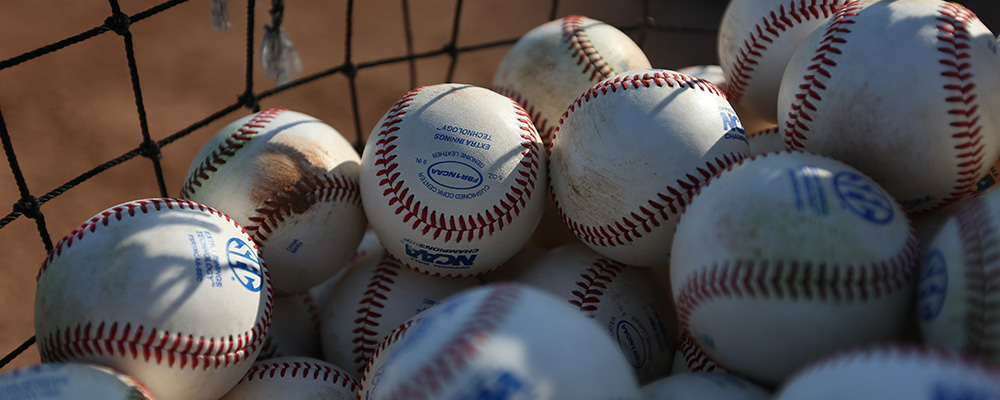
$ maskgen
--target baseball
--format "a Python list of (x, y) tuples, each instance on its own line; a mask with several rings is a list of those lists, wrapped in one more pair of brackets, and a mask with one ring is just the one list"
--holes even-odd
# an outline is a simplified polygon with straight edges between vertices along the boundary
[(379, 369), (373, 372), (369, 387), (360, 389), (371, 399), (455, 398), (600, 399), (640, 399), (639, 386), (633, 370), (619, 348), (599, 326), (561, 299), (539, 289), (516, 283), (498, 283), (473, 288), (452, 296), (418, 316), (420, 320), (408, 328), (404, 335), (392, 344), (387, 358), (381, 359)]
[(721, 66), (725, 73), (726, 95), (743, 120), (757, 119), (769, 124), (778, 123), (777, 99), (783, 73), (794, 51), (806, 36), (832, 16), (838, 7), (844, 4), (845, 0), (733, 0), (728, 2), (718, 31), (717, 52)]
[(525, 245), (539, 222), (547, 194), (546, 155), (530, 118), (516, 102), (491, 90), (475, 86), (449, 83), (417, 88), (403, 95), (380, 120), (370, 135), (362, 157), (361, 190), (364, 209), (372, 226), (385, 249), (408, 267), (434, 276), (455, 277), (479, 275), (498, 267)]
[(785, 150), (784, 136), (779, 128), (775, 126), (768, 129), (749, 133), (747, 135), (751, 155), (758, 155), (775, 152), (779, 152)]
[(255, 362), (251, 368), (232, 390), (218, 400), (265, 400), (290, 399), (357, 400), (358, 382), (337, 366), (321, 360), (307, 357), (282, 357)]
[(752, 382), (729, 374), (710, 372), (690, 372), (671, 375), (643, 386), (642, 390), (646, 400), (769, 400), (772, 396), (768, 390)]
[(6, 400), (61, 400), (82, 399), (131, 400), (153, 399), (152, 395), (141, 383), (130, 377), (104, 366), (86, 363), (64, 362), (26, 366), (0, 374), (0, 396)]
[(572, 15), (545, 23), (524, 34), (507, 52), (495, 71), (492, 83), (492, 89), (515, 100), (528, 112), (544, 144), (547, 145), (563, 111), (582, 93), (598, 82), (626, 71), (651, 68), (650, 62), (636, 43), (626, 34), (609, 24), (579, 15)]
[(231, 216), (244, 227), (258, 244), (272, 271), (276, 292), (288, 294), (299, 293), (333, 276), (345, 265), (360, 243), (367, 224), (361, 205), (358, 178), (360, 158), (349, 142), (330, 126), (308, 115), (284, 109), (269, 109), (237, 120), (221, 129), (204, 144), (193, 160), (181, 191), (181, 197), (214, 207)]
[(580, 242), (552, 249), (510, 278), (514, 281), (524, 283), (549, 292), (559, 297), (602, 326), (607, 334), (619, 347), (628, 360), (642, 384), (670, 374), (675, 348), (673, 341), (677, 330), (676, 319), (669, 295), (665, 295), (653, 278), (651, 269), (628, 266), (603, 257)]
[(842, 162), (810, 153), (784, 152), (757, 156), (718, 175), (700, 188), (680, 218), (676, 231), (670, 277), (680, 325), (711, 359), (730, 372), (766, 385), (776, 385), (797, 369), (823, 355), (846, 347), (899, 339), (913, 303), (919, 253), (917, 238), (908, 217), (892, 197), (870, 178)]
[(1000, 364), (1000, 324), (995, 316), (998, 312), (996, 299), (1000, 294), (995, 282), (1000, 270), (1000, 250), (996, 246), (1000, 233), (1000, 192), (991, 191), (979, 196), (965, 200), (957, 205), (925, 249), (920, 270), (917, 303), (917, 311), (922, 337), (927, 345), (954, 351), (958, 351), (993, 364)]
[(686, 205), (693, 189), (710, 176), (747, 156), (749, 151), (740, 121), (718, 88), (705, 80), (666, 70), (643, 70), (629, 72), (604, 81), (584, 93), (566, 111), (553, 135), (549, 157), (549, 171), (551, 190), (561, 217), (574, 235), (601, 255), (624, 264), (643, 267), (667, 267), (670, 257), (670, 245), (676, 218)]
[(417, 315), (392, 329), (375, 348), (369, 360), (366, 364), (360, 380), (360, 386), (358, 395), (358, 399), (362, 399), (367, 400), (371, 399), (371, 389), (374, 385), (377, 378), (381, 378), (381, 375), (375, 375), (381, 373), (382, 365), (390, 358), (394, 344), (401, 340), (409, 329), (414, 324), (420, 322), (420, 315)]
[(58, 241), (39, 271), (35, 303), (35, 334), (42, 362), (93, 362), (110, 367), (141, 381), (159, 399), (217, 399), (236, 384), (254, 360), (271, 323), (272, 293), (267, 269), (259, 257), (254, 241), (237, 223), (219, 211), (191, 201), (175, 199), (147, 199), (118, 204), (99, 213)]
[(692, 372), (704, 372), (723, 373), (728, 374), (729, 372), (719, 366), (706, 355), (700, 348), (697, 342), (682, 331), (679, 338), (670, 375)]
[(962, 199), (975, 189), (975, 184), (985, 175), (1000, 153), (997, 118), (1000, 111), (1000, 73), (1000, 60), (994, 35), (971, 11), (958, 4), (935, 0), (863, 1), (849, 1), (829, 20), (810, 34), (795, 51), (785, 70), (778, 98), (779, 116), (787, 148), (820, 153), (845, 162), (866, 173), (898, 199), (907, 212), (915, 213), (935, 209)]
[(870, 348), (854, 349), (833, 355), (803, 369), (781, 387), (774, 400), (820, 399), (989, 399), (1000, 398), (1000, 384), (995, 369), (966, 360), (954, 355), (933, 351), (918, 347), (887, 346)]
[(320, 337), (324, 359), (345, 369), (353, 377), (360, 379), (364, 368), (375, 349), (389, 331), (415, 315), (431, 307), (451, 295), (479, 284), (478, 278), (472, 277), (445, 279), (427, 275), (404, 267), (395, 257), (386, 253), (351, 267), (332, 288), (322, 308)]
[(304, 292), (296, 295), (285, 295), (276, 297), (273, 302), (272, 325), (256, 360), (262, 360), (279, 357), (296, 356), (318, 358), (322, 356), (320, 344), (320, 317), (317, 304), (309, 292)]

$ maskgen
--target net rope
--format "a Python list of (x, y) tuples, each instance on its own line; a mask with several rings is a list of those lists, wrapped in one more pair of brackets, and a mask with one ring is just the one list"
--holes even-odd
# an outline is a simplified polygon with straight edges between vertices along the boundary
[[(160, 161), (162, 148), (210, 124), (242, 109), (258, 112), (262, 100), (335, 75), (343, 75), (348, 79), (353, 124), (358, 135), (354, 145), (360, 154), (365, 140), (360, 116), (356, 75), (361, 70), (391, 64), (404, 63), (408, 66), (410, 87), (417, 86), (417, 60), (441, 56), (449, 57), (446, 81), (452, 81), (461, 55), (470, 52), (513, 45), (519, 37), (459, 46), (459, 31), (462, 21), (463, 0), (457, 1), (452, 18), (450, 39), (436, 50), (415, 52), (409, 0), (401, 0), (406, 50), (406, 54), (368, 61), (355, 61), (352, 55), (354, 0), (348, 0), (345, 12), (346, 23), (344, 59), (342, 63), (314, 73), (285, 81), (265, 90), (255, 90), (253, 80), (260, 49), (255, 30), (255, 0), (246, 0), (245, 86), (233, 103), (224, 105), (178, 131), (158, 140), (151, 138), (144, 105), (140, 71), (137, 66), (131, 27), (189, 0), (169, 0), (129, 16), (122, 12), (118, 0), (108, 0), (109, 14), (103, 24), (58, 41), (0, 61), (0, 71), (15, 67), (105, 34), (116, 34), (122, 38), (134, 95), (137, 120), (141, 136), (132, 150), (97, 165), (57, 187), (37, 196), (29, 188), (15, 152), (14, 145), (0, 106), (0, 140), (20, 196), (8, 214), (0, 219), (0, 230), (21, 217), (33, 220), (46, 252), (53, 250), (53, 242), (46, 226), (42, 205), (101, 173), (139, 156), (149, 159), (153, 166), (153, 174), (162, 197), (169, 197)], [(650, 15), (650, 0), (643, 0), (643, 14), (633, 25), (617, 27), (622, 31), (637, 35), (636, 43), (642, 46), (651, 31), (691, 32), (712, 35), (717, 33), (717, 28), (659, 24)], [(284, 0), (272, 0), (269, 12), (271, 20), (264, 35), (272, 34), (280, 36), (284, 7)], [(0, 360), (1, 369), (36, 343), (35, 338), (30, 337)], [(556, 20), (560, 1), (551, 0), (547, 19)]]

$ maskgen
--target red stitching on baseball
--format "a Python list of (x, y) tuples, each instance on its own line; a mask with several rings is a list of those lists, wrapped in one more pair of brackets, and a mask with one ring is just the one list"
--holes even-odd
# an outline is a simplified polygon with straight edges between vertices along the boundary
[[(670, 213), (676, 214), (686, 206), (692, 190), (703, 181), (746, 157), (740, 153), (731, 153), (707, 162), (704, 167), (696, 167), (695, 171), (701, 178), (690, 173), (676, 181), (676, 186), (668, 185), (663, 192), (657, 194), (644, 205), (624, 216), (614, 223), (601, 226), (580, 225), (566, 214), (556, 199), (554, 203), (561, 218), (569, 229), (582, 241), (602, 247), (623, 245), (651, 232), (653, 228), (670, 219)], [(592, 100), (601, 96), (622, 91), (664, 86), (681, 89), (697, 89), (725, 98), (721, 90), (707, 80), (669, 71), (661, 71), (616, 77), (599, 83), (584, 93), (565, 111), (552, 137), (553, 142), (565, 119)], [(550, 182), (550, 192), (555, 193)]]
[[(362, 376), (361, 382), (369, 382), (369, 375), (376, 371), (371, 371), (372, 361), (380, 357), (385, 350), (403, 338), (406, 332), (413, 324), (418, 322), (421, 318), (417, 316), (406, 321), (395, 328), (384, 338), (374, 350), (368, 362), (365, 364)], [(359, 391), (359, 400), (360, 400), (361, 393)]]
[(602, 258), (597, 260), (580, 275), (580, 279), (575, 282), (575, 286), (580, 288), (571, 291), (572, 298), (569, 300), (570, 304), (576, 306), (589, 317), (593, 318), (602, 297), (609, 284), (622, 273), (626, 267), (622, 264), (614, 261)]
[[(160, 331), (146, 328), (140, 324), (133, 326), (130, 322), (100, 321), (95, 327), (93, 322), (64, 327), (38, 339), (38, 345), (42, 360), (47, 362), (73, 359), (92, 354), (129, 356), (172, 366), (178, 364), (180, 368), (204, 368), (225, 366), (248, 358), (262, 342), (270, 326), (273, 292), (270, 286), (270, 273), (261, 259), (263, 278), (266, 282), (265, 305), (261, 318), (250, 331), (221, 338), (205, 338), (179, 332)], [(75, 229), (56, 244), (44, 262), (36, 279), (40, 278), (55, 257), (61, 255), (62, 249), (71, 247), (74, 241), (82, 241), (87, 231), (94, 233), (98, 227), (120, 220), (125, 216), (135, 216), (136, 211), (146, 213), (177, 208), (197, 210), (224, 218), (245, 233), (239, 224), (218, 210), (189, 200), (164, 198), (134, 201), (117, 206), (100, 214)], [(256, 244), (251, 238), (249, 244), (256, 249)]]
[(686, 333), (681, 333), (680, 342), (678, 348), (682, 356), (689, 371), (694, 372), (712, 372), (729, 373), (719, 366), (705, 354), (694, 339)]
[(274, 197), (264, 201), (263, 206), (255, 210), (257, 213), (247, 219), (251, 222), (243, 226), (247, 231), (258, 243), (260, 247), (264, 247), (269, 235), (288, 217), (299, 213), (299, 211), (319, 202), (328, 202), (335, 201), (360, 204), (360, 186), (358, 180), (340, 174), (332, 175), (315, 176), (301, 181), (294, 186), (283, 190), (283, 192), (274, 194)]
[(792, 104), (784, 131), (786, 147), (790, 149), (803, 149), (806, 138), (806, 134), (809, 130), (808, 123), (813, 120), (810, 113), (818, 111), (814, 101), (818, 103), (822, 99), (819, 92), (826, 89), (826, 85), (821, 81), (821, 77), (829, 79), (831, 75), (829, 68), (838, 65), (831, 57), (842, 54), (842, 50), (837, 46), (848, 41), (838, 35), (851, 33), (847, 26), (856, 22), (850, 17), (855, 17), (861, 8), (858, 0), (853, 0), (846, 3), (840, 8), (836, 12), (820, 41), (820, 45), (811, 63), (802, 79), (806, 82), (798, 85), (799, 91), (794, 98), (802, 104)]
[(356, 328), (351, 332), (356, 335), (352, 342), (355, 346), (351, 353), (356, 355), (354, 362), (363, 364), (358, 369), (359, 374), (364, 372), (364, 365), (371, 357), (379, 343), (377, 328), (381, 325), (380, 320), (387, 296), (396, 282), (399, 272), (403, 267), (397, 259), (386, 252), (373, 273), (360, 302), (356, 313), (357, 317), (354, 321)]
[(1000, 259), (1000, 253), (997, 249), (998, 239), (998, 229), (983, 200), (978, 197), (967, 200), (967, 204), (959, 208), (954, 215), (957, 220), (965, 263), (964, 273), (966, 282), (966, 305), (968, 309), (964, 326), (968, 339), (962, 350), (971, 354), (977, 354), (987, 358), (994, 358), (999, 350), (996, 345), (1000, 336), (998, 329), (1000, 318), (994, 310), (998, 288), (996, 283), (1000, 276), (1000, 269), (995, 267)]
[(971, 38), (967, 28), (970, 22), (978, 17), (971, 11), (957, 4), (944, 2), (939, 10), (940, 16), (936, 19), (943, 24), (937, 26), (940, 34), (936, 37), (941, 45), (937, 48), (944, 56), (939, 61), (945, 68), (941, 76), (952, 80), (943, 87), (950, 95), (944, 100), (954, 107), (946, 113), (955, 119), (948, 125), (958, 130), (951, 136), (959, 142), (954, 147), (958, 152), (958, 177), (953, 190), (940, 204), (950, 204), (969, 194), (980, 177), (984, 166), (984, 144), (980, 135), (981, 127), (978, 113), (979, 105), (975, 102), (978, 96), (974, 91), (976, 87), (971, 68), (972, 64), (969, 52)]
[(463, 368), (468, 361), (475, 356), (478, 350), (476, 346), (482, 337), (496, 330), (502, 321), (508, 316), (521, 294), (521, 288), (515, 285), (499, 284), (494, 287), (479, 303), (474, 311), (463, 325), (436, 355), (405, 380), (385, 397), (391, 400), (416, 400), (433, 398), (442, 387), (454, 377), (454, 371)]
[[(516, 176), (515, 183), (498, 203), (475, 215), (451, 215), (435, 210), (430, 210), (418, 200), (396, 170), (400, 166), (395, 161), (397, 155), (393, 153), (397, 146), (394, 142), (398, 139), (399, 123), (403, 121), (409, 104), (422, 88), (417, 88), (404, 95), (389, 111), (383, 122), (375, 144), (375, 160), (376, 176), (380, 179), (379, 186), (384, 188), (383, 194), (387, 199), (389, 206), (396, 206), (395, 214), (400, 215), (404, 223), (412, 223), (412, 229), (446, 242), (469, 242), (495, 233), (512, 221), (531, 196), (540, 167), (538, 137), (529, 116), (515, 100), (509, 99), (520, 126), (524, 158), (513, 172)], [(451, 276), (452, 274), (443, 275), (434, 273), (438, 276)]]
[(607, 64), (591, 43), (583, 25), (585, 17), (578, 15), (572, 15), (564, 18), (562, 23), (563, 33), (563, 41), (569, 45), (567, 49), (571, 52), (571, 56), (577, 59), (577, 65), (583, 64), (583, 74), (590, 73), (589, 80), (594, 81), (606, 79), (612, 75), (613, 71)]
[(338, 384), (342, 387), (354, 392), (358, 390), (360, 386), (358, 381), (346, 374), (329, 366), (306, 361), (294, 361), (290, 362), (286, 361), (276, 362), (269, 363), (258, 363), (254, 365), (238, 383), (241, 383), (278, 377), (299, 377), (306, 379), (320, 380), (334, 384)]
[(494, 87), (493, 90), (505, 96), (509, 97), (520, 105), (524, 109), (533, 123), (536, 130), (544, 140), (548, 140), (555, 128), (555, 124), (550, 124), (548, 118), (542, 118), (541, 111), (535, 108), (536, 107), (518, 92), (510, 88), (502, 87)]
[(773, 43), (783, 32), (805, 21), (820, 18), (829, 18), (839, 6), (840, 0), (801, 0), (791, 2), (787, 10), (785, 4), (781, 4), (777, 12), (773, 10), (767, 15), (762, 18), (762, 23), (755, 24), (749, 33), (749, 38), (745, 40), (726, 78), (726, 93), (734, 104), (739, 102), (747, 85), (751, 79), (750, 74), (755, 71), (755, 67), (769, 43)]
[(224, 164), (240, 149), (274, 119), (287, 110), (279, 108), (273, 108), (258, 113), (236, 130), (222, 143), (206, 157), (204, 161), (191, 173), (188, 179), (181, 188), (180, 197), (189, 198), (196, 188), (202, 186), (202, 181), (208, 179), (211, 173), (218, 170), (217, 166)]

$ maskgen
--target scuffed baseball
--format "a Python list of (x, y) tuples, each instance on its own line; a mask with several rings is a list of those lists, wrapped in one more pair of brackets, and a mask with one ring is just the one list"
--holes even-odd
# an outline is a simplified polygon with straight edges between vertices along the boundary
[(516, 102), (491, 90), (471, 85), (447, 83), (417, 88), (403, 95), (378, 122), (370, 135), (362, 157), (361, 190), (365, 213), (385, 249), (408, 267), (429, 275), (455, 277), (480, 275), (500, 266), (525, 245), (539, 222), (547, 194), (546, 155), (530, 118)]
[(601, 256), (582, 243), (576, 243), (552, 249), (511, 277), (512, 281), (524, 283), (556, 295), (599, 324), (620, 349), (634, 369), (641, 385), (670, 374), (675, 349), (673, 336), (677, 330), (676, 319), (670, 297), (664, 294), (657, 285), (650, 269), (628, 266)]
[(0, 398), (7, 400), (62, 400), (85, 399), (127, 400), (155, 399), (142, 384), (131, 377), (104, 366), (94, 364), (70, 362), (61, 362), (27, 366), (8, 371), (0, 375)]
[(270, 109), (238, 119), (220, 130), (205, 143), (193, 159), (181, 192), (181, 197), (215, 207), (229, 215), (242, 225), (261, 247), (261, 253), (271, 266), (276, 292), (288, 294), (299, 293), (333, 276), (346, 264), (361, 240), (367, 224), (361, 205), (358, 180), (360, 157), (349, 142), (331, 126), (311, 116), (284, 109)]
[(411, 326), (402, 337), (393, 343), (387, 358), (380, 360), (381, 366), (372, 373), (371, 386), (360, 389), (372, 400), (404, 398), (519, 398), (542, 399), (640, 399), (640, 389), (632, 368), (616, 345), (599, 326), (557, 297), (524, 284), (498, 283), (478, 287), (457, 294), (419, 315), (420, 320)]
[(726, 94), (742, 120), (756, 119), (772, 125), (778, 122), (777, 100), (783, 73), (795, 49), (810, 33), (833, 15), (837, 8), (844, 4), (846, 0), (733, 0), (728, 2), (719, 27), (717, 42), (717, 54), (725, 74)]
[(999, 117), (1000, 113), (1000, 74), (1000, 59), (993, 33), (969, 10), (958, 4), (936, 0), (864, 1), (852, 0), (802, 42), (787, 65), (778, 98), (779, 126), (783, 131), (787, 148), (820, 153), (852, 165), (873, 178), (900, 201), (906, 211), (916, 213), (939, 208), (968, 196), (1000, 155)]
[(146, 199), (123, 203), (104, 210), (68, 234), (54, 246), (39, 272), (35, 301), (35, 334), (42, 362), (81, 362), (105, 365), (140, 380), (158, 399), (216, 399), (233, 387), (255, 360), (271, 324), (272, 292), (267, 268), (259, 257), (254, 241), (234, 220), (219, 211), (191, 201), (175, 199)]
[(785, 152), (756, 156), (718, 175), (700, 188), (680, 218), (674, 238), (674, 255), (671, 261), (671, 283), (681, 326), (710, 358), (730, 372), (765, 385), (775, 386), (797, 369), (829, 353), (854, 346), (900, 339), (912, 306), (919, 254), (917, 240), (909, 219), (894, 199), (870, 178), (840, 161), (809, 153)]
[(518, 101), (531, 117), (543, 143), (547, 146), (551, 135), (564, 111), (582, 93), (598, 82), (626, 71), (651, 68), (650, 63), (640, 47), (627, 35), (612, 25), (580, 15), (572, 15), (545, 23), (524, 34), (507, 52), (495, 71), (492, 83), (493, 90)]
[(917, 300), (917, 313), (922, 338), (928, 346), (961, 352), (970, 357), (977, 358), (994, 365), (1000, 364), (1000, 304), (1000, 280), (1000, 218), (1000, 192), (992, 191), (979, 196), (967, 199), (956, 206), (924, 250), (920, 273)]
[(754, 383), (733, 375), (715, 372), (690, 372), (671, 375), (648, 384), (641, 387), (646, 400), (769, 400), (772, 395), (768, 390)]
[(667, 70), (652, 69), (627, 72), (599, 83), (579, 97), (563, 116), (552, 138), (549, 165), (551, 191), (563, 221), (580, 240), (604, 256), (627, 265), (666, 268), (670, 258), (670, 245), (676, 218), (686, 205), (693, 189), (710, 176), (747, 156), (749, 149), (740, 121), (719, 89), (705, 80)]
[(804, 368), (782, 385), (774, 400), (818, 399), (979, 399), (1000, 398), (1000, 383), (995, 370), (951, 354), (927, 350), (920, 347), (887, 346), (846, 350), (823, 359)]
[(280, 357), (256, 362), (231, 391), (222, 396), (219, 400), (267, 400), (290, 399), (357, 400), (358, 382), (338, 366), (318, 359), (306, 357)]
[(322, 346), (323, 359), (343, 368), (355, 379), (360, 379), (365, 366), (375, 349), (391, 329), (454, 294), (479, 284), (479, 280), (474, 277), (447, 279), (426, 275), (405, 267), (394, 256), (384, 253), (352, 266), (332, 288), (322, 308), (320, 335)]

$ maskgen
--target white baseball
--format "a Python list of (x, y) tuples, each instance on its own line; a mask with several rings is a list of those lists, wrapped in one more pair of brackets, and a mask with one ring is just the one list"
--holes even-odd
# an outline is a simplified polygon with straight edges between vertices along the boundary
[(545, 290), (559, 297), (602, 326), (606, 334), (616, 342), (636, 372), (641, 385), (670, 374), (675, 348), (673, 341), (677, 326), (671, 298), (656, 284), (651, 269), (628, 266), (601, 256), (582, 243), (575, 243), (552, 249), (513, 276), (511, 280)]
[(1000, 382), (995, 369), (949, 354), (929, 350), (919, 347), (888, 346), (870, 348), (854, 349), (833, 355), (804, 368), (782, 385), (774, 400), (818, 399), (993, 399), (1000, 398)]
[(781, 130), (776, 125), (771, 128), (749, 133), (747, 135), (751, 155), (759, 155), (774, 152), (785, 151), (784, 137)]
[(551, 190), (562, 219), (578, 238), (600, 254), (624, 264), (645, 267), (666, 267), (669, 261), (671, 239), (676, 218), (687, 203), (692, 190), (710, 176), (747, 156), (749, 149), (740, 121), (718, 88), (705, 80), (666, 70), (642, 70), (629, 72), (604, 81), (584, 93), (566, 111), (552, 138), (549, 165)]
[(215, 207), (231, 216), (248, 231), (261, 248), (261, 253), (271, 266), (275, 290), (281, 293), (292, 294), (302, 292), (332, 276), (347, 263), (360, 242), (367, 224), (361, 204), (358, 180), (360, 157), (349, 142), (330, 126), (311, 116), (284, 109), (270, 109), (238, 119), (220, 130), (204, 144), (193, 160), (181, 191), (181, 197)]
[(757, 156), (713, 178), (693, 197), (677, 225), (671, 269), (671, 281), (680, 324), (710, 358), (730, 372), (766, 385), (776, 385), (797, 369), (819, 357), (845, 347), (900, 339), (912, 305), (919, 253), (916, 237), (908, 218), (896, 201), (871, 179), (842, 162), (810, 153), (784, 152)]
[(516, 102), (491, 90), (475, 86), (449, 83), (417, 88), (403, 95), (378, 122), (369, 137), (362, 157), (361, 176), (362, 201), (370, 223), (386, 250), (410, 268), (435, 276), (454, 277), (479, 275), (498, 267), (523, 247), (538, 224), (547, 196), (546, 154), (529, 117)]
[(917, 296), (917, 309), (922, 337), (927, 345), (960, 352), (993, 364), (1000, 363), (1000, 304), (1000, 290), (996, 283), (1000, 273), (1000, 205), (1000, 192), (990, 191), (980, 196), (967, 199), (957, 205), (924, 251)]
[(389, 399), (444, 398), (466, 399), (472, 398), (579, 399), (640, 399), (639, 386), (633, 370), (617, 346), (600, 327), (564, 301), (546, 292), (523, 284), (497, 283), (474, 288), (453, 296), (418, 316), (420, 320), (408, 328), (405, 334), (391, 345), (391, 350), (377, 371), (372, 372), (371, 386), (360, 388), (371, 400)]
[(796, 50), (785, 71), (778, 99), (779, 117), (787, 148), (817, 152), (848, 163), (869, 175), (892, 194), (908, 212), (915, 213), (938, 208), (961, 199), (969, 194), (1000, 154), (1000, 120), (1000, 73), (1000, 60), (994, 35), (971, 11), (958, 4), (935, 0), (865, 1), (851, 0), (834, 16), (808, 36)]
[(318, 306), (309, 292), (304, 292), (299, 294), (278, 296), (274, 299), (272, 317), (272, 325), (256, 360), (262, 360), (280, 357), (298, 356), (316, 358), (322, 357), (320, 341), (320, 318)]
[(281, 357), (256, 362), (232, 390), (218, 400), (267, 400), (290, 399), (356, 400), (359, 386), (358, 382), (338, 366), (322, 360), (306, 357)]
[(271, 324), (272, 294), (269, 276), (252, 239), (236, 222), (217, 210), (183, 199), (147, 199), (124, 203), (102, 211), (57, 242), (39, 272), (35, 302), (35, 333), (42, 362), (77, 361), (106, 365), (141, 381), (159, 399), (216, 399), (230, 389), (250, 367)]
[(525, 108), (532, 119), (544, 144), (548, 145), (551, 135), (564, 111), (579, 95), (602, 80), (626, 71), (651, 68), (650, 63), (641, 49), (628, 35), (611, 25), (581, 15), (572, 15), (545, 23), (524, 34), (507, 52), (495, 72), (492, 83), (493, 90), (515, 99)]
[(472, 277), (447, 279), (431, 276), (406, 268), (394, 257), (386, 253), (352, 266), (332, 288), (322, 308), (320, 337), (324, 359), (343, 368), (355, 378), (360, 379), (364, 368), (376, 347), (393, 328), (451, 295), (479, 284), (478, 278)]
[(65, 362), (34, 365), (19, 368), (0, 374), (0, 398), (7, 400), (62, 400), (85, 399), (130, 400), (153, 399), (152, 395), (142, 384), (131, 377), (104, 366), (85, 363)]
[(733, 375), (715, 372), (690, 372), (671, 375), (650, 383), (642, 387), (645, 400), (770, 400), (772, 395), (768, 390), (754, 383)]
[(700, 348), (696, 340), (692, 339), (687, 333), (681, 332), (671, 371), (671, 375), (692, 372), (730, 373), (724, 369), (709, 358)]
[(397, 326), (388, 333), (374, 350), (369, 360), (365, 366), (360, 383), (358, 399), (362, 399), (367, 400), (371, 399), (371, 390), (381, 378), (382, 366), (390, 357), (395, 344), (404, 338), (406, 333), (412, 326), (420, 321), (420, 315), (416, 315), (405, 322)]
[(346, 265), (342, 268), (333, 276), (308, 290), (309, 293), (315, 302), (322, 307), (331, 289), (345, 272), (355, 265), (373, 257), (380, 257), (384, 250), (376, 234), (371, 229), (367, 229), (364, 234), (361, 242)]
[(727, 5), (718, 31), (717, 52), (721, 66), (725, 73), (726, 95), (743, 120), (758, 119), (770, 124), (778, 123), (777, 99), (783, 73), (795, 49), (809, 34), (833, 15), (837, 8), (844, 4), (846, 0), (732, 0)]

